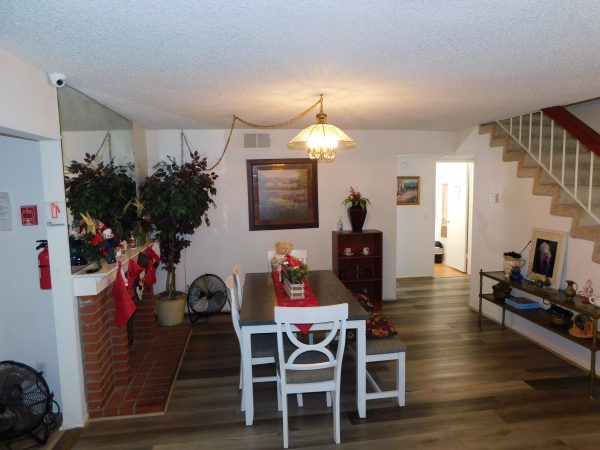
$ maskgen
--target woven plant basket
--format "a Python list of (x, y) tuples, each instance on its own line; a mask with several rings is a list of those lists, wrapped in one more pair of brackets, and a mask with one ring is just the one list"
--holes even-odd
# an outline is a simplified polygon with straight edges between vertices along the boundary
[(156, 302), (156, 310), (159, 326), (171, 326), (180, 325), (184, 320), (184, 313), (186, 302), (186, 298), (185, 294), (181, 293), (181, 296), (175, 299), (168, 299), (157, 297)]

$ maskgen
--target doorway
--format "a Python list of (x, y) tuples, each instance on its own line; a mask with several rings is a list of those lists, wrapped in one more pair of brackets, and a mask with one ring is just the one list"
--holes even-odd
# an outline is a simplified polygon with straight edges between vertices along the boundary
[(434, 236), (436, 254), (434, 264), (434, 277), (447, 277), (466, 276), (470, 274), (470, 247), (472, 200), (472, 185), (473, 163), (469, 162), (436, 162), (435, 238)]

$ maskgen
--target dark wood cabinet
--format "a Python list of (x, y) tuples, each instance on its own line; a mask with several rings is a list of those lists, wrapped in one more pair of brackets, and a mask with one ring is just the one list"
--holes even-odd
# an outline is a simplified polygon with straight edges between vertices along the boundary
[(350, 291), (365, 294), (380, 307), (382, 298), (382, 232), (378, 230), (363, 230), (362, 232), (342, 231), (332, 231), (332, 270)]

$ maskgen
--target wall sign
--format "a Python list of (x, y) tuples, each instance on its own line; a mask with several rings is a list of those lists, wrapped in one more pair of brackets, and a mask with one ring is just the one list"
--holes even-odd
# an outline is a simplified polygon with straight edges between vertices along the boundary
[(9, 193), (7, 192), (0, 192), (0, 231), (12, 231), (12, 212)]
[(46, 222), (47, 226), (66, 226), (66, 207), (65, 202), (57, 201), (50, 201), (46, 203)]
[(20, 207), (21, 215), (21, 224), (24, 226), (29, 226), (38, 225), (38, 218), (37, 205), (25, 205)]

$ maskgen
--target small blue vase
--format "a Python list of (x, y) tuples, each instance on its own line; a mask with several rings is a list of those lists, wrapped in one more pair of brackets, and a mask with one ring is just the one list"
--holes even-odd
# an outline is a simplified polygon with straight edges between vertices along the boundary
[(522, 281), (523, 279), (523, 277), (519, 268), (518, 267), (514, 267), (511, 272), (509, 277), (511, 281), (518, 282)]

